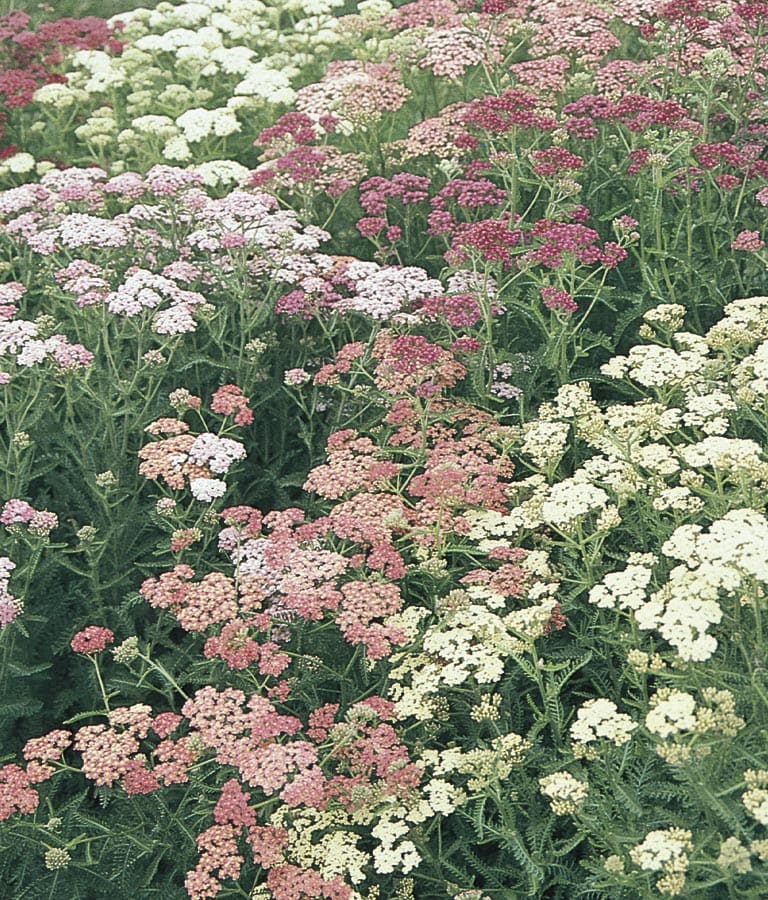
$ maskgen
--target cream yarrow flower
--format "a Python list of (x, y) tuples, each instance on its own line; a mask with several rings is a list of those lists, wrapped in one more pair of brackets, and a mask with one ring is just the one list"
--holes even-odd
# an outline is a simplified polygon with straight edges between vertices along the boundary
[(749, 815), (763, 825), (768, 825), (768, 770), (759, 770), (749, 769), (744, 772), (744, 778), (747, 788), (742, 796), (741, 801)]
[(750, 850), (741, 843), (737, 837), (731, 836), (722, 842), (720, 846), (720, 852), (717, 861), (718, 865), (731, 870), (739, 874), (743, 874), (751, 871)]
[(696, 718), (695, 714), (696, 702), (692, 695), (672, 688), (662, 688), (648, 700), (650, 708), (645, 720), (645, 726), (651, 732), (663, 738), (693, 730), (696, 724)]
[(588, 794), (588, 785), (584, 782), (580, 781), (566, 771), (559, 771), (539, 779), (540, 792), (549, 799), (551, 808), (556, 815), (573, 814), (582, 805)]
[(693, 850), (692, 833), (685, 829), (670, 827), (649, 832), (641, 843), (630, 850), (630, 858), (634, 864), (647, 871), (665, 873), (656, 883), (656, 887), (663, 895), (676, 896), (680, 894), (685, 884), (685, 875), (689, 864), (688, 853)]
[(585, 702), (578, 710), (576, 719), (570, 726), (573, 753), (578, 756), (589, 755), (591, 749), (587, 746), (603, 738), (618, 746), (625, 744), (631, 739), (632, 732), (639, 726), (628, 714), (620, 713), (613, 702), (604, 698), (594, 698)]
[(609, 498), (607, 493), (601, 488), (589, 483), (583, 483), (572, 478), (554, 484), (550, 489), (541, 507), (541, 514), (543, 522), (561, 528), (566, 529), (591, 512), (601, 510), (607, 505)]

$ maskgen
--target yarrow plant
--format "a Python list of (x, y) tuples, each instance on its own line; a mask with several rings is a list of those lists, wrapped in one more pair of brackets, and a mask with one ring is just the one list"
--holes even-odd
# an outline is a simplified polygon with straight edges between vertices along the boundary
[(127, 10), (106, 21), (0, 15), (0, 459), (0, 721), (0, 878), (14, 896), (287, 900), (505, 900), (512, 897), (757, 898), (768, 894), (768, 766), (764, 743), (768, 516), (768, 304), (765, 271), (767, 10), (761, 2), (520, 0), (203, 0)]

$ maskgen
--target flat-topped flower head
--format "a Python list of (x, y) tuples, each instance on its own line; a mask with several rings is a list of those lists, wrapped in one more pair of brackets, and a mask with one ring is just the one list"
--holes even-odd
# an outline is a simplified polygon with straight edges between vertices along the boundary
[(110, 644), (114, 642), (114, 634), (110, 629), (98, 626), (91, 625), (77, 633), (71, 640), (70, 645), (73, 650), (78, 653), (88, 654), (101, 652)]

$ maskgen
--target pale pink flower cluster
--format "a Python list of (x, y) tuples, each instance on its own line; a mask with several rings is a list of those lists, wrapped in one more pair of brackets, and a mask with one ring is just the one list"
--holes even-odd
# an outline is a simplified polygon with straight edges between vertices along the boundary
[(24, 759), (29, 762), (34, 761), (42, 764), (59, 759), (64, 751), (71, 745), (72, 735), (69, 731), (62, 729), (57, 729), (39, 737), (28, 740), (24, 746), (23, 751)]
[(311, 380), (311, 376), (304, 368), (294, 368), (285, 371), (283, 377), (283, 383), (290, 386), (299, 386), (306, 383)]
[(173, 197), (193, 187), (200, 187), (203, 183), (202, 175), (190, 169), (161, 165), (155, 165), (144, 175), (144, 182), (148, 191), (156, 197), (160, 198), (167, 197)]
[(56, 200), (52, 192), (40, 184), (26, 184), (0, 192), (0, 215), (4, 218), (26, 211), (35, 210), (39, 212), (52, 210), (56, 204)]
[(17, 366), (30, 367), (48, 361), (52, 361), (62, 370), (71, 370), (88, 366), (94, 359), (94, 354), (80, 344), (70, 343), (64, 335), (56, 334), (44, 340), (28, 340), (16, 355)]
[(183, 289), (174, 281), (162, 275), (156, 274), (144, 269), (135, 269), (116, 290), (109, 293), (105, 298), (109, 311), (130, 317), (136, 316), (144, 310), (155, 309), (167, 299), (172, 305), (154, 314), (153, 329), (158, 334), (178, 334), (195, 330), (196, 325), (191, 313), (194, 307), (204, 304), (207, 300), (200, 293)]
[(18, 310), (16, 305), (26, 291), (25, 286), (19, 282), (11, 281), (0, 285), (0, 320), (10, 319), (15, 315)]
[(431, 296), (442, 294), (444, 289), (438, 280), (430, 277), (424, 269), (412, 266), (380, 266), (376, 263), (363, 261), (354, 261), (346, 267), (345, 275), (353, 285), (353, 296), (339, 301), (336, 305), (336, 310), (361, 312), (377, 320), (388, 319), (404, 310), (409, 310), (419, 301)]
[(37, 807), (39, 800), (37, 792), (30, 787), (32, 780), (27, 772), (15, 764), (9, 764), (0, 768), (0, 821), (7, 819), (15, 813), (32, 813)]
[(430, 156), (442, 159), (458, 158), (463, 152), (456, 143), (456, 139), (467, 134), (463, 122), (463, 114), (467, 104), (463, 103), (454, 103), (443, 108), (437, 116), (422, 120), (411, 127), (406, 138), (389, 144), (385, 147), (388, 162), (398, 164), (404, 161)]
[[(16, 365), (27, 368), (47, 362), (53, 362), (60, 370), (73, 370), (87, 366), (93, 361), (93, 354), (80, 344), (72, 343), (63, 335), (57, 334), (45, 339), (37, 339), (38, 327), (34, 322), (18, 319), (4, 321), (0, 315), (0, 355), (14, 354)], [(7, 383), (8, 379), (3, 379), (3, 383)]]
[(753, 230), (742, 230), (731, 243), (731, 249), (752, 252), (756, 252), (766, 246), (765, 242), (761, 239), (759, 231)]
[(18, 353), (26, 343), (36, 337), (38, 331), (36, 323), (25, 320), (12, 320), (10, 321), (0, 321), (0, 355)]
[(119, 733), (102, 724), (80, 727), (74, 741), (74, 748), (80, 752), (82, 760), (82, 770), (85, 776), (96, 785), (112, 785), (128, 773), (130, 759), (139, 753), (139, 741), (135, 734), (128, 730)]
[(393, 65), (386, 63), (363, 63), (357, 60), (337, 60), (329, 64), (325, 75), (317, 82), (300, 89), (297, 94), (296, 108), (316, 121), (332, 112), (337, 119), (337, 127), (341, 130), (352, 131), (361, 126), (369, 125), (379, 120), (385, 112), (396, 112), (410, 96), (410, 90), (403, 84), (399, 73)]
[(189, 565), (177, 565), (169, 572), (165, 572), (157, 578), (145, 579), (140, 588), (140, 592), (153, 607), (169, 609), (185, 630), (193, 632), (204, 632), (210, 625), (229, 621), (238, 615), (237, 592), (231, 579), (220, 573), (209, 573), (199, 582), (193, 584), (194, 571)]
[(195, 228), (186, 238), (185, 244), (194, 250), (206, 253), (225, 271), (232, 270), (231, 255), (232, 250), (246, 249), (256, 254), (256, 258), (251, 265), (253, 273), (257, 275), (284, 265), (290, 253), (305, 254), (316, 249), (331, 236), (316, 225), (302, 226), (294, 211), (276, 209), (276, 199), (265, 193), (236, 190), (219, 199), (211, 199), (203, 195), (194, 213)]
[(509, 66), (509, 70), (518, 86), (522, 86), (547, 99), (552, 95), (559, 94), (565, 91), (570, 67), (570, 60), (562, 54), (554, 54), (542, 59), (534, 59), (516, 63)]
[(229, 438), (224, 438), (207, 432), (199, 435), (195, 438), (188, 451), (189, 458), (193, 464), (203, 467), (207, 467), (211, 472), (218, 474), (226, 474), (233, 463), (246, 457), (246, 450), (242, 443)]
[(399, 613), (402, 607), (402, 598), (397, 584), (356, 581), (351, 581), (343, 585), (342, 590), (343, 599), (337, 619), (337, 623), (346, 640), (354, 644), (362, 644), (365, 648), (368, 659), (374, 660), (389, 656), (392, 651), (392, 646), (407, 643), (408, 637), (404, 630), (385, 623), (374, 621)]
[(77, 305), (81, 307), (95, 305), (103, 302), (109, 293), (110, 289), (109, 283), (104, 276), (104, 269), (95, 264), (79, 258), (73, 260), (65, 267), (54, 272), (54, 277), (64, 290), (75, 295)]
[(454, 27), (435, 30), (424, 37), (421, 46), (425, 53), (418, 65), (422, 68), (428, 68), (435, 76), (445, 76), (457, 81), (463, 77), (469, 67), (476, 65), (498, 63), (501, 59), (502, 42), (494, 36), (488, 41), (470, 31), (465, 27)]
[(21, 602), (8, 591), (9, 586), (10, 574), (17, 565), (7, 557), (0, 557), (0, 630), (12, 622), (20, 612)]
[(530, 56), (544, 58), (554, 55), (574, 55), (581, 65), (595, 70), (607, 54), (622, 44), (609, 29), (614, 14), (612, 9), (602, 8), (586, 0), (548, 0), (548, 2), (537, 3), (532, 17), (537, 26), (530, 43)]
[(594, 78), (595, 87), (602, 93), (614, 100), (626, 94), (636, 92), (642, 79), (647, 78), (650, 65), (647, 61), (637, 61), (624, 59), (606, 61), (595, 73)]
[(58, 526), (58, 518), (55, 513), (45, 510), (37, 510), (26, 501), (16, 498), (12, 498), (5, 503), (0, 514), (0, 523), (7, 526), (20, 524), (28, 527), (30, 532), (39, 536), (47, 536), (52, 530)]
[(72, 167), (51, 170), (43, 175), (40, 181), (41, 186), (57, 197), (58, 201), (76, 202), (81, 205), (85, 204), (89, 209), (94, 210), (100, 209), (104, 203), (101, 187), (107, 176), (105, 171), (97, 166), (88, 166), (82, 168)]
[[(71, 213), (63, 219), (54, 231), (62, 246), (70, 250), (82, 247), (117, 248), (125, 247), (130, 243), (131, 233), (128, 223), (119, 222), (119, 217), (112, 220), (83, 213)], [(48, 231), (42, 233), (41, 237), (46, 241), (50, 239)], [(47, 243), (43, 243), (40, 249), (44, 254)], [(35, 249), (34, 241), (29, 244)]]

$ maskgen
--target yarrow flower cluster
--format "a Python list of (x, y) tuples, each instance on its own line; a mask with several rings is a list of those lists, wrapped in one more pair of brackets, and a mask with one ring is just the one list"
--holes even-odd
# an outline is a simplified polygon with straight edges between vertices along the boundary
[(541, 793), (548, 798), (553, 812), (557, 815), (571, 814), (577, 811), (586, 799), (588, 795), (588, 786), (565, 771), (560, 771), (539, 779)]
[(54, 513), (47, 510), (37, 510), (26, 501), (19, 499), (11, 499), (6, 502), (0, 512), (0, 523), (7, 526), (24, 525), (31, 534), (43, 537), (47, 537), (58, 525), (58, 516)]
[(97, 653), (103, 650), (114, 641), (114, 635), (111, 630), (98, 626), (92, 625), (77, 633), (71, 640), (70, 645), (73, 651), (84, 654)]
[(16, 568), (16, 564), (7, 557), (0, 557), (0, 630), (10, 624), (23, 609), (23, 602), (12, 595), (9, 590), (10, 573)]
[[(135, 9), (108, 22), (64, 20), (34, 28), (21, 12), (0, 19), (0, 219), (0, 388), (3, 497), (0, 503), (0, 675), (13, 737), (58, 714), (70, 724), (29, 739), (0, 771), (0, 816), (13, 891), (76, 894), (118, 859), (134, 891), (207, 900), (236, 890), (258, 900), (409, 900), (442, 892), (459, 900), (578, 891), (602, 896), (766, 893), (768, 773), (758, 767), (764, 689), (768, 460), (764, 452), (768, 390), (768, 302), (764, 290), (768, 67), (765, 2), (519, 0), (191, 0)], [(32, 694), (69, 666), (74, 688), (41, 708)], [(84, 683), (101, 697), (79, 706)], [(51, 667), (38, 649), (66, 654)]]
[[(186, 421), (174, 418), (159, 418), (145, 427), (145, 431), (154, 436), (171, 435), (141, 448), (138, 454), (140, 461), (139, 474), (154, 481), (161, 479), (172, 489), (179, 490), (188, 486), (195, 500), (210, 503), (223, 496), (227, 489), (225, 481), (215, 476), (225, 476), (234, 463), (245, 458), (246, 450), (241, 442), (209, 432), (193, 435)], [(223, 385), (213, 395), (210, 406), (212, 412), (233, 417), (233, 425), (245, 425), (253, 422), (253, 413), (248, 405), (249, 400), (236, 385)], [(182, 388), (170, 394), (169, 401), (181, 411), (185, 408), (199, 409), (201, 401)], [(172, 542), (180, 549), (182, 542), (177, 535)]]
[(630, 851), (631, 861), (644, 870), (665, 873), (656, 880), (656, 888), (662, 895), (677, 896), (682, 892), (689, 863), (689, 853), (693, 850), (692, 833), (684, 829), (672, 827), (649, 832), (643, 841)]

